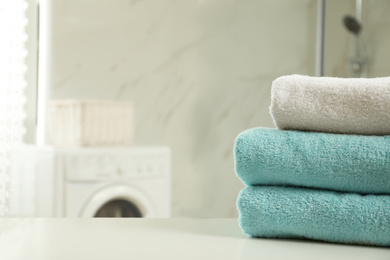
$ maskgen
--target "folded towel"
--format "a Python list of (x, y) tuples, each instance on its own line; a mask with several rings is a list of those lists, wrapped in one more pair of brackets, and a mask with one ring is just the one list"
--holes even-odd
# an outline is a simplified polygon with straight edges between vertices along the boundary
[(287, 131), (274, 129), (254, 128), (243, 132), (236, 138), (234, 151), (235, 161), (235, 168), (237, 176), (248, 186), (259, 185), (276, 185), (299, 186), (344, 191), (363, 193), (390, 193), (390, 136), (363, 136), (319, 133), (313, 132)]
[(304, 130), (326, 132), (373, 135), (383, 135), (390, 134), (390, 77), (365, 79), (357, 78), (348, 79), (342, 78), (320, 77), (313, 77), (297, 75), (281, 77), (273, 81), (271, 93), (271, 103), (270, 112), (276, 126), (281, 129)]
[(373, 245), (390, 246), (390, 195), (370, 195), (364, 196), (353, 193), (342, 193), (310, 189), (269, 186), (258, 186), (256, 187), (247, 187), (240, 192), (237, 203), (239, 214), (239, 222), (242, 229), (245, 233), (253, 237), (282, 238), (305, 238), (335, 242)]

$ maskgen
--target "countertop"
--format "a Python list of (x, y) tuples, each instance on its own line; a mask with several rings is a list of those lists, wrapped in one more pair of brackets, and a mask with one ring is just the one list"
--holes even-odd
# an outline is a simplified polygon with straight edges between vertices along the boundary
[(46, 260), (108, 259), (112, 260), (119, 259), (247, 259), (294, 259), (305, 260), (339, 259), (346, 260), (351, 259), (390, 260), (390, 248), (335, 244), (315, 241), (249, 238), (241, 232), (236, 219), (136, 219), (0, 219), (0, 259), (5, 260), (33, 259)]

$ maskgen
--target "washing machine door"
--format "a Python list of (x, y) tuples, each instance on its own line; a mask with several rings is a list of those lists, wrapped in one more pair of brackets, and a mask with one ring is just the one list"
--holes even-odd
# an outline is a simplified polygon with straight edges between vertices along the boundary
[(144, 218), (152, 217), (156, 217), (155, 211), (151, 201), (143, 194), (138, 190), (130, 186), (124, 185), (112, 185), (98, 191), (89, 198), (80, 213), (80, 217), (90, 218), (93, 217), (146, 217)]

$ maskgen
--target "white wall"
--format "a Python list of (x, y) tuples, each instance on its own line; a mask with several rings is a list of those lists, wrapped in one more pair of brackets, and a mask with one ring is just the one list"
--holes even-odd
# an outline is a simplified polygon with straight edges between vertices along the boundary
[(295, 73), (314, 74), (316, 1), (304, 0), (285, 1), (281, 0), (142, 0), (54, 0), (53, 42), (52, 99), (89, 98), (135, 101), (136, 105), (136, 117), (135, 136), (136, 144), (145, 145), (167, 144), (173, 149), (173, 216), (178, 217), (232, 217), (237, 215), (235, 203), (238, 192), (243, 186), (235, 175), (232, 152), (234, 139), (238, 133), (248, 128), (259, 126), (273, 127), (272, 121), (268, 113), (271, 81), (278, 76)]

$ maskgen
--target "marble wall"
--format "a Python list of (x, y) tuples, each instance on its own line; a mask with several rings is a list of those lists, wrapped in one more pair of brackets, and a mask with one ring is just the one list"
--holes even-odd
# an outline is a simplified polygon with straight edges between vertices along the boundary
[(53, 0), (53, 34), (51, 99), (86, 98), (133, 101), (136, 105), (135, 142), (139, 145), (169, 145), (173, 149), (173, 217), (237, 217), (235, 203), (238, 192), (243, 186), (235, 175), (232, 151), (235, 136), (245, 129), (259, 126), (274, 127), (268, 112), (271, 82), (278, 76), (295, 73), (314, 75), (316, 1), (304, 0), (285, 1), (281, 0), (81, 0)]
[[(169, 145), (173, 149), (173, 217), (237, 217), (235, 202), (238, 192), (243, 186), (235, 176), (232, 152), (234, 139), (238, 133), (248, 128), (259, 126), (273, 127), (272, 121), (268, 113), (271, 81), (278, 76), (295, 73), (313, 75), (315, 60), (316, 15), (317, 1), (311, 0), (71, 0), (53, 0), (51, 99), (86, 98), (133, 101), (136, 105), (135, 143), (139, 145)], [(390, 43), (390, 1), (386, 0), (363, 1), (363, 36), (369, 56), (368, 77), (389, 76), (390, 52), (387, 47)], [(351, 75), (348, 62), (353, 46), (353, 38), (344, 28), (341, 21), (344, 14), (354, 14), (355, 0), (327, 0), (327, 11), (325, 63), (325, 75), (347, 77)], [(30, 5), (28, 11), (31, 22), (28, 27), (29, 37), (28, 75), (27, 132), (26, 140), (34, 143), (36, 63), (36, 0), (28, 0)]]

